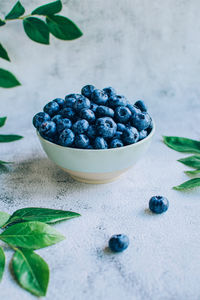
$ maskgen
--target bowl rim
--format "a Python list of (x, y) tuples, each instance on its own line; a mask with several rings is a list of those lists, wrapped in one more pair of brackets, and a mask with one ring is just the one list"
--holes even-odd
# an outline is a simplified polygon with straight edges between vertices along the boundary
[(78, 152), (84, 151), (85, 152), (90, 152), (94, 153), (103, 152), (122, 151), (125, 149), (139, 145), (143, 144), (144, 143), (148, 140), (152, 138), (155, 132), (155, 123), (153, 119), (152, 118), (152, 122), (153, 126), (151, 131), (149, 135), (145, 138), (138, 142), (128, 145), (122, 147), (106, 149), (82, 149), (70, 147), (62, 146), (54, 143), (47, 140), (42, 137), (37, 129), (36, 130), (37, 136), (46, 143), (51, 145), (56, 146), (59, 148), (70, 150)]

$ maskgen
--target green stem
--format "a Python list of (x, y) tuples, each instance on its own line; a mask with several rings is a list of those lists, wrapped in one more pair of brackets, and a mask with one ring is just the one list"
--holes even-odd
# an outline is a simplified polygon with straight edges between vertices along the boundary
[[(23, 20), (29, 17), (34, 15), (28, 14), (29, 15), (22, 16), (17, 18), (14, 18), (14, 19), (5, 19), (1, 21), (7, 22), (7, 21), (14, 21), (14, 20)], [(35, 15), (34, 16), (35, 16)], [(38, 15), (39, 16), (39, 15)]]

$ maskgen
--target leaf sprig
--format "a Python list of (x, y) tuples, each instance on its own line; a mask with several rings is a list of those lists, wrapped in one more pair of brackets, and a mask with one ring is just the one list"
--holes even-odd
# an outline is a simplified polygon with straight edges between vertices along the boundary
[[(164, 143), (169, 147), (176, 151), (181, 152), (196, 154), (197, 155), (195, 155), (180, 159), (178, 161), (186, 165), (195, 169), (195, 170), (190, 171), (186, 171), (184, 172), (188, 175), (196, 175), (200, 174), (200, 141), (195, 140), (181, 137), (169, 136), (164, 136), (163, 139)], [(184, 190), (191, 189), (196, 187), (200, 187), (200, 178), (193, 178), (177, 186), (174, 186), (173, 189), (178, 190)]]
[[(21, 287), (38, 297), (46, 295), (49, 279), (49, 269), (48, 265), (39, 255), (34, 252), (34, 250), (53, 245), (63, 240), (65, 237), (48, 224), (52, 224), (61, 221), (66, 220), (80, 216), (80, 214), (74, 212), (44, 208), (35, 208), (30, 207), (17, 210), (11, 216), (4, 212), (0, 212), (0, 227), (3, 231), (0, 235), (0, 240), (6, 243), (15, 251), (12, 260), (12, 269), (15, 278)], [(5, 267), (5, 256), (3, 248), (0, 246), (0, 281), (2, 279)]]
[[(77, 25), (73, 21), (68, 18), (63, 16), (57, 15), (62, 9), (62, 4), (61, 0), (57, 0), (55, 1), (38, 7), (31, 12), (32, 13), (24, 16), (25, 10), (20, 1), (19, 1), (14, 5), (10, 12), (6, 15), (4, 20), (0, 20), (0, 26), (4, 26), (9, 21), (17, 20), (21, 20), (23, 23), (24, 30), (27, 36), (32, 40), (38, 43), (49, 45), (50, 43), (50, 33), (57, 38), (63, 40), (74, 40), (82, 36), (83, 34)], [(21, 85), (15, 76), (10, 72), (4, 69), (0, 69), (0, 87), (9, 88)], [(0, 46), (0, 57), (8, 61), (11, 61), (6, 50), (1, 43)], [(45, 20), (44, 20), (38, 17), (45, 17)]]

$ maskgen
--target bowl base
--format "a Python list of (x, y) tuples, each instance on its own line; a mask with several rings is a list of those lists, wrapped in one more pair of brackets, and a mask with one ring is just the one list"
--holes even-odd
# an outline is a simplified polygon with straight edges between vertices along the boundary
[(76, 176), (70, 175), (73, 179), (79, 182), (90, 184), (104, 184), (112, 182), (117, 180), (121, 175), (108, 179), (100, 180), (95, 179), (93, 180), (94, 179), (89, 179), (81, 178)]

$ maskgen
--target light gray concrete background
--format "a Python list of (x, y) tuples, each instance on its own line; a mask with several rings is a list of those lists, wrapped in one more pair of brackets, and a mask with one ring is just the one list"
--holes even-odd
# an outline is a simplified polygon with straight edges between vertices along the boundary
[[(187, 168), (175, 161), (185, 155), (169, 150), (161, 141), (161, 135), (176, 135), (199, 139), (200, 87), (199, 83), (200, 65), (200, 20), (199, 16), (200, 4), (198, 0), (153, 0), (109, 0), (105, 1), (89, 0), (64, 1), (63, 15), (68, 16), (78, 24), (85, 35), (81, 39), (70, 42), (61, 41), (51, 37), (51, 46), (41, 45), (33, 42), (26, 37), (20, 22), (11, 22), (0, 29), (1, 41), (8, 51), (13, 63), (1, 60), (1, 67), (13, 71), (22, 83), (21, 87), (10, 89), (0, 89), (1, 115), (8, 115), (8, 123), (0, 132), (22, 134), (25, 138), (18, 142), (10, 144), (1, 144), (0, 159), (17, 162), (9, 171), (1, 173), (0, 209), (11, 213), (17, 209), (28, 206), (38, 206), (73, 210), (82, 214), (81, 218), (61, 223), (55, 227), (67, 237), (65, 241), (52, 247), (38, 251), (50, 265), (51, 275), (48, 292), (45, 299), (50, 300), (108, 300), (112, 299), (143, 300), (200, 300), (199, 278), (200, 274), (200, 216), (200, 193), (198, 189), (190, 192), (177, 192), (170, 188), (188, 179), (183, 172)], [(90, 185), (77, 183), (48, 160), (42, 150), (31, 123), (32, 116), (41, 109), (46, 102), (56, 97), (62, 97), (68, 93), (78, 92), (83, 85), (91, 83), (101, 88), (108, 85), (114, 86), (120, 93), (124, 93), (132, 102), (139, 98), (145, 99), (157, 124), (157, 132), (148, 155), (118, 181), (107, 185)], [(30, 300), (36, 298), (18, 287), (9, 272), (8, 268), (12, 252), (6, 248), (7, 263), (5, 275), (0, 286), (0, 299)], [(130, 237), (130, 247), (122, 254), (114, 255), (105, 250), (109, 238), (112, 234), (124, 232)], [(156, 194), (166, 195), (170, 202), (170, 207), (166, 215), (154, 216), (147, 211), (149, 198)], [(1, 17), (6, 14), (15, 1), (0, 0)], [(35, 1), (21, 0), (28, 12), (46, 1)]]

